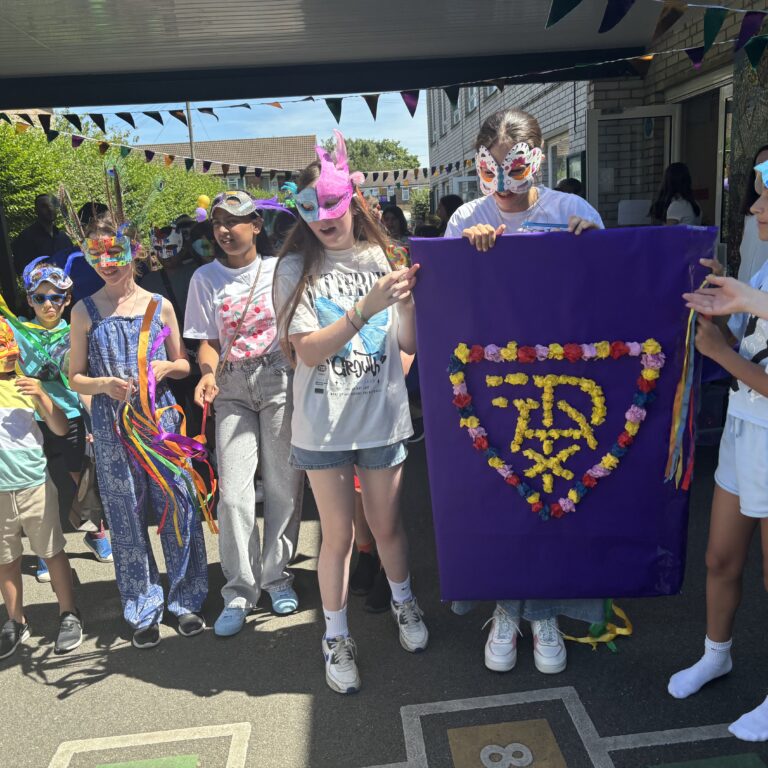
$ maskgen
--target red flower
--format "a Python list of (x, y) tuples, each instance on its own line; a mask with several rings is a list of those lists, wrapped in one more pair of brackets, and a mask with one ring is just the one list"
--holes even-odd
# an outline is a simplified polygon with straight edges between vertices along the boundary
[(519, 362), (527, 363), (534, 362), (537, 358), (536, 351), (534, 347), (527, 346), (523, 346), (518, 348), (518, 353), (517, 357)]
[(597, 484), (597, 479), (592, 476), (586, 473), (582, 478), (582, 484), (586, 487), (590, 488), (594, 488)]
[(622, 432), (617, 441), (622, 448), (626, 448), (630, 446), (633, 442), (633, 436), (626, 432)]
[(532, 510), (535, 514), (539, 512), (543, 509), (544, 505), (541, 501), (531, 504)]
[(555, 502), (550, 507), (550, 515), (555, 518), (561, 518), (564, 514), (563, 510), (559, 503)]
[(627, 354), (628, 354), (629, 350), (628, 346), (624, 342), (620, 341), (613, 341), (610, 346), (610, 355), (613, 359), (617, 359)]
[(483, 451), (488, 449), (489, 445), (487, 438), (483, 436), (481, 436), (474, 439), (473, 443), (474, 447), (478, 450), (483, 450)]
[(521, 481), (519, 477), (513, 473), (505, 477), (505, 482), (515, 487), (519, 485)]
[(452, 401), (454, 405), (458, 408), (464, 408), (471, 403), (472, 397), (468, 394), (457, 394)]
[(570, 362), (575, 362), (581, 359), (583, 352), (581, 346), (578, 344), (572, 343), (564, 345), (564, 357)]
[(481, 362), (484, 358), (484, 348), (480, 345), (473, 345), (470, 350), (469, 355), (469, 362)]
[(639, 390), (644, 393), (648, 393), (655, 389), (656, 385), (656, 380), (647, 380), (641, 376), (637, 381), (637, 385)]

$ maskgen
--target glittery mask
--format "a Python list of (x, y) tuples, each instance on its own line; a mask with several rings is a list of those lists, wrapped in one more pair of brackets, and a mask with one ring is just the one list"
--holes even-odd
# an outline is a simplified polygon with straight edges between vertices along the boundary
[(480, 190), (486, 196), (499, 192), (512, 192), (516, 194), (525, 193), (533, 184), (534, 177), (542, 162), (542, 150), (536, 147), (532, 148), (526, 143), (522, 142), (513, 146), (506, 156), (500, 168), (487, 147), (481, 145), (477, 152), (475, 160)]
[(156, 255), (161, 261), (175, 257), (181, 249), (183, 244), (183, 238), (182, 233), (173, 225), (165, 228), (155, 228), (152, 232), (152, 247)]
[[(90, 265), (95, 268), (123, 267), (133, 262), (133, 252), (131, 240), (127, 235), (118, 235), (116, 236), (102, 236), (95, 238), (86, 238), (82, 245), (83, 254)], [(111, 252), (117, 248), (121, 248), (121, 252)]]
[(12, 329), (4, 319), (0, 317), (0, 361), (10, 357), (15, 357), (19, 355), (19, 348), (14, 336)]
[(316, 146), (316, 151), (321, 164), (320, 175), (314, 187), (306, 187), (295, 195), (296, 209), (305, 221), (310, 222), (321, 220), (339, 218), (345, 214), (350, 205), (356, 184), (361, 184), (364, 179), (363, 174), (358, 172), (350, 174), (344, 136), (337, 130), (333, 130), (336, 137), (334, 157), (322, 146)]
[(758, 195), (762, 195), (768, 185), (766, 183), (768, 180), (768, 161), (764, 161), (754, 167), (755, 173), (755, 191)]

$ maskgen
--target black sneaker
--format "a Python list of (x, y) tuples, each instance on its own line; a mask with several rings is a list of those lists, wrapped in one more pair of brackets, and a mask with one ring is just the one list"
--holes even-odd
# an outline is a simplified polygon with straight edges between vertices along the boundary
[(5, 659), (14, 653), (20, 644), (28, 640), (30, 636), (29, 625), (25, 623), (19, 623), (11, 619), (4, 623), (0, 632), (0, 659)]
[(160, 642), (160, 635), (159, 624), (156, 623), (142, 629), (136, 630), (133, 635), (132, 642), (133, 646), (139, 649), (148, 649), (157, 646)]
[(205, 619), (201, 614), (191, 612), (178, 616), (178, 630), (181, 635), (185, 637), (190, 637), (202, 633), (206, 627)]
[(380, 569), (380, 561), (378, 555), (374, 553), (361, 552), (358, 553), (358, 558), (354, 572), (351, 574), (349, 583), (350, 591), (353, 595), (367, 595), (373, 587), (376, 575)]
[(390, 610), (391, 596), (391, 590), (384, 570), (380, 569), (376, 575), (373, 586), (365, 602), (364, 607), (365, 610), (372, 613), (382, 613)]
[(63, 612), (60, 617), (60, 624), (58, 636), (54, 648), (54, 653), (58, 655), (68, 653), (81, 645), (83, 638), (83, 627), (79, 612), (74, 613), (70, 612)]

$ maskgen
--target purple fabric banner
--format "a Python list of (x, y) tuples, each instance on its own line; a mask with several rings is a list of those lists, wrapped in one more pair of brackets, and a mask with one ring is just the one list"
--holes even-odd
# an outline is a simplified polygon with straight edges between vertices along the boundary
[(665, 595), (679, 592), (684, 571), (688, 494), (664, 480), (675, 395), (684, 362), (687, 313), (680, 294), (702, 283), (705, 271), (697, 261), (712, 254), (716, 229), (675, 226), (589, 231), (578, 237), (565, 233), (504, 235), (488, 253), (479, 253), (464, 240), (412, 239), (412, 259), (421, 265), (416, 289), (418, 354), (430, 484), (443, 599), (579, 598)]

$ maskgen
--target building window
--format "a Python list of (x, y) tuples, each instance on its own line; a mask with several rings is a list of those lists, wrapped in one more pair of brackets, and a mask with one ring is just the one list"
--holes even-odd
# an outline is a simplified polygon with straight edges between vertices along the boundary
[(483, 89), (483, 95), (485, 99), (490, 98), (497, 90), (496, 86), (490, 85), (492, 86), (485, 86)]
[(379, 195), (379, 188), (377, 187), (372, 187), (367, 190), (368, 195), (374, 197), (378, 197)]
[(405, 186), (401, 188), (401, 200), (404, 202), (408, 202), (410, 198), (410, 191), (409, 187)]
[(465, 89), (466, 97), (466, 113), (469, 114), (477, 108), (478, 104), (478, 87), (475, 86)]
[(437, 132), (437, 101), (440, 97), (440, 91), (431, 91), (429, 101), (429, 120), (431, 132), (431, 143), (433, 144), (437, 142), (438, 135)]
[(234, 190), (238, 189), (241, 190), (246, 190), (246, 182), (245, 178), (238, 175), (227, 175), (226, 180), (227, 188)]
[(448, 100), (444, 93), (440, 90), (439, 119), (439, 127), (440, 135), (443, 136), (447, 132), (446, 105)]
[(391, 198), (395, 196), (395, 187), (396, 186), (392, 185), (387, 187), (387, 195), (390, 199)]
[(559, 181), (567, 177), (567, 158), (569, 150), (569, 137), (567, 131), (553, 137), (547, 140), (547, 184), (550, 188), (554, 188)]

